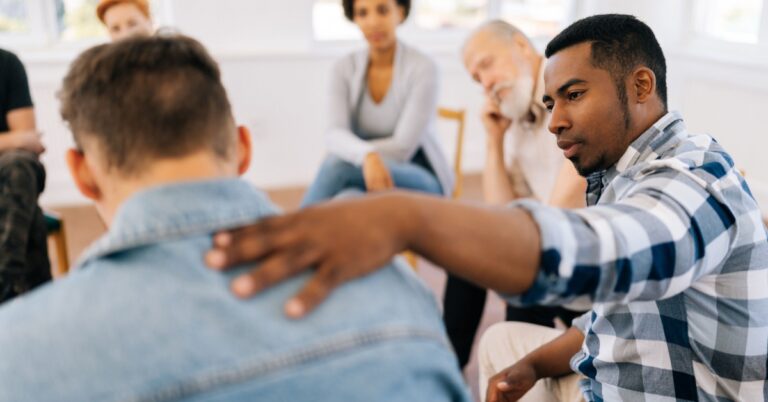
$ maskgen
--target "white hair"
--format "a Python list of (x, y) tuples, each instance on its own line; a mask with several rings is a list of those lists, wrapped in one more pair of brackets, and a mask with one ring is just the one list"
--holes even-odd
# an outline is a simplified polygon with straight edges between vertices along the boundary
[(516, 36), (519, 35), (523, 37), (527, 44), (533, 48), (533, 45), (529, 38), (520, 29), (509, 23), (499, 19), (498, 19), (485, 22), (470, 33), (462, 48), (465, 49), (467, 44), (477, 35), (480, 33), (487, 32), (499, 39), (506, 41), (511, 44)]

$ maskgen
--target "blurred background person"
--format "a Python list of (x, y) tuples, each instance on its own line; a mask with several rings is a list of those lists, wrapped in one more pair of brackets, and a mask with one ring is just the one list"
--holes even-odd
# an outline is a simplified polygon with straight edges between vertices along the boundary
[(112, 41), (114, 41), (137, 35), (141, 35), (146, 36), (151, 35), (154, 31), (149, 5), (147, 0), (101, 0), (97, 8), (97, 16), (106, 27)]
[(330, 84), (329, 114), (330, 124), (327, 133), (328, 155), (301, 203), (305, 206), (329, 199), (346, 189), (376, 191), (394, 187), (436, 194), (449, 193), (453, 187), (453, 175), (436, 137), (435, 128), (438, 92), (438, 70), (435, 62), (423, 53), (397, 40), (396, 29), (409, 15), (411, 2), (407, 0), (343, 0), (344, 15), (359, 27), (368, 44), (367, 48), (348, 55), (337, 62), (333, 69)]
[(45, 219), (37, 200), (45, 187), (45, 170), (38, 157), (45, 149), (36, 128), (35, 114), (25, 69), (18, 57), (13, 53), (0, 49), (0, 304), (51, 279), (50, 265), (48, 257)]

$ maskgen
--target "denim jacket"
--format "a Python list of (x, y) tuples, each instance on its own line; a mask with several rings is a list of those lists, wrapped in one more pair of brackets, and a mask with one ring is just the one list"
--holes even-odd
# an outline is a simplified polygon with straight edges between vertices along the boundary
[(305, 320), (287, 320), (281, 306), (307, 280), (307, 273), (245, 301), (232, 296), (228, 287), (234, 273), (221, 274), (204, 267), (203, 256), (211, 244), (211, 232), (250, 223), (277, 211), (266, 196), (239, 179), (179, 183), (146, 190), (126, 201), (116, 215), (110, 230), (87, 251), (72, 274), (0, 307), (0, 401), (348, 401), (466, 401), (470, 400), (454, 356), (446, 341), (440, 315), (433, 297), (402, 262), (396, 261), (384, 269), (343, 286)]

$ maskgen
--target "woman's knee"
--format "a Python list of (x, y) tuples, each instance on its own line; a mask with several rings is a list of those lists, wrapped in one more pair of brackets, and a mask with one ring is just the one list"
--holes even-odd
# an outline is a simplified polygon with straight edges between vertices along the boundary
[(331, 155), (324, 160), (321, 166), (319, 174), (321, 176), (330, 176), (335, 177), (352, 175), (361, 171), (361, 169), (353, 164), (339, 158), (335, 156)]

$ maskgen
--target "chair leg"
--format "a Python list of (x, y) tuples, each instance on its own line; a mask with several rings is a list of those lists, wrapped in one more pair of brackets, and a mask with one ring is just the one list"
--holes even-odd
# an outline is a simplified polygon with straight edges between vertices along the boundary
[(52, 235), (55, 244), (59, 275), (67, 274), (70, 268), (68, 255), (66, 237), (64, 227), (62, 221), (62, 226), (58, 232)]

